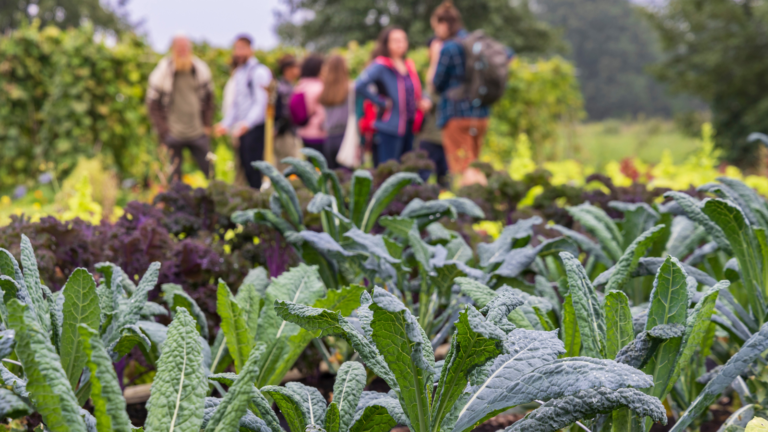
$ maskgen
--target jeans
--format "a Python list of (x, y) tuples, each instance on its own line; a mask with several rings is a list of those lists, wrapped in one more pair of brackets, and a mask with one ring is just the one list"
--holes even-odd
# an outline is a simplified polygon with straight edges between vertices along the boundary
[(166, 138), (164, 143), (169, 150), (173, 169), (171, 177), (171, 181), (180, 181), (182, 176), (183, 148), (188, 148), (201, 171), (205, 174), (206, 178), (209, 176), (210, 164), (206, 157), (210, 150), (210, 138), (206, 135), (201, 135), (199, 138), (183, 140), (177, 139), (169, 135)]
[(376, 162), (376, 166), (391, 160), (399, 161), (403, 154), (407, 153), (413, 149), (413, 142), (414, 136), (412, 128), (414, 122), (408, 122), (406, 126), (406, 131), (404, 136), (391, 135), (383, 132), (377, 132), (374, 137), (378, 157)]
[(265, 135), (265, 125), (261, 124), (254, 127), (249, 130), (239, 138), (239, 152), (241, 164), (247, 181), (251, 187), (258, 190), (261, 186), (262, 178), (262, 173), (251, 165), (251, 162), (263, 160), (264, 155)]
[[(419, 144), (419, 149), (425, 151), (427, 154), (429, 159), (435, 163), (435, 172), (438, 183), (442, 186), (447, 186), (447, 179), (448, 167), (443, 145), (421, 140)], [(420, 170), (419, 174), (424, 181), (426, 182), (431, 174), (430, 170)]]

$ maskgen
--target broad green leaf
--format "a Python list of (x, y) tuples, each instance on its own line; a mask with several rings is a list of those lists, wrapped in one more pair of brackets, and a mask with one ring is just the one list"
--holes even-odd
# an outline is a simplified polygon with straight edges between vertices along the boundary
[(441, 371), (436, 391), (431, 420), (431, 425), (439, 425), (457, 402), (469, 383), (469, 376), (476, 368), (481, 367), (489, 361), (501, 354), (501, 342), (506, 338), (506, 334), (496, 326), (490, 323), (472, 306), (468, 306), (465, 311), (459, 313), (459, 319), (456, 323), (456, 331), (451, 339), (451, 344)]
[(326, 423), (326, 430), (330, 432), (335, 428), (328, 424), (333, 415), (337, 416), (335, 429), (338, 431), (346, 432), (352, 423), (358, 403), (367, 379), (365, 368), (360, 363), (353, 361), (347, 361), (342, 364), (337, 373), (333, 389), (334, 393), (333, 404), (335, 406), (335, 414), (331, 414), (334, 410), (329, 407)]
[(602, 309), (598, 300), (596, 292), (579, 261), (567, 252), (562, 252), (560, 256), (564, 264), (567, 273), (570, 297), (571, 296), (582, 342), (582, 354), (589, 357), (600, 358), (605, 358), (606, 352), (605, 340), (606, 336), (606, 324)]
[(271, 404), (257, 388), (253, 387), (249, 407), (259, 418), (263, 419), (272, 432), (284, 432), (276, 415), (272, 409)]
[(379, 220), (379, 224), (386, 229), (394, 236), (402, 238), (407, 238), (409, 232), (416, 223), (413, 219), (398, 217), (400, 216), (382, 216)]
[(397, 195), (403, 188), (413, 183), (421, 184), (423, 180), (415, 173), (402, 172), (395, 174), (387, 179), (375, 192), (365, 211), (361, 224), (362, 230), (367, 233), (372, 229), (381, 213)]
[(91, 373), (90, 381), (92, 386), (91, 393), (98, 432), (104, 432), (114, 431), (121, 432), (131, 432), (131, 422), (126, 412), (126, 403), (111, 360), (97, 332), (83, 323), (78, 328), (87, 357), (87, 365)]
[(573, 254), (578, 254), (578, 250), (575, 243), (565, 237), (561, 237), (553, 239), (545, 240), (537, 246), (527, 246), (520, 248), (513, 249), (505, 255), (501, 264), (492, 274), (508, 278), (513, 278), (517, 277), (534, 262), (537, 256), (542, 256), (549, 255), (563, 251)]
[(391, 371), (373, 343), (363, 334), (357, 331), (340, 313), (289, 302), (277, 301), (275, 305), (275, 310), (280, 317), (298, 325), (310, 332), (312, 337), (339, 336), (347, 340), (360, 356), (362, 360), (375, 374), (381, 378), (393, 389), (397, 389), (398, 385)]
[(207, 319), (197, 303), (183, 289), (180, 285), (167, 283), (161, 286), (164, 299), (171, 311), (175, 311), (179, 306), (185, 309), (196, 319), (198, 331), (204, 339), (208, 340), (208, 328)]
[(605, 387), (613, 390), (626, 387), (645, 388), (653, 384), (651, 378), (635, 368), (608, 360), (583, 357), (556, 359), (564, 350), (563, 344), (557, 337), (556, 332), (545, 332), (517, 329), (509, 334), (504, 344), (505, 353), (495, 359), (486, 373), (484, 383), (476, 386), (471, 398), (461, 411), (454, 430), (458, 432), (465, 432), (494, 415), (511, 407), (537, 400), (547, 400), (572, 395), (583, 390)]
[(243, 312), (246, 325), (247, 326), (249, 335), (251, 335), (253, 340), (258, 332), (258, 321), (264, 304), (264, 300), (262, 296), (257, 290), (256, 285), (251, 283), (243, 283), (240, 287), (235, 297), (236, 302), (241, 308)]
[[(366, 170), (356, 170), (353, 174), (351, 182), (350, 203), (349, 202), (350, 215), (350, 219), (356, 227), (361, 228), (372, 186), (373, 178), (370, 172)], [(346, 432), (344, 429), (342, 432)]]
[[(235, 428), (231, 429), (234, 431), (249, 432), (272, 432), (266, 423), (249, 410), (246, 409), (244, 415), (239, 418), (238, 423)], [(206, 397), (204, 403), (203, 417), (202, 424), (202, 429), (206, 429), (216, 413), (219, 412), (219, 407), (225, 399)], [(221, 410), (226, 412), (226, 407)]]
[(14, 419), (30, 415), (34, 413), (34, 409), (20, 397), (13, 393), (12, 391), (5, 388), (0, 388), (0, 418), (6, 419), (9, 418)]
[[(696, 191), (705, 192), (709, 192), (733, 203), (742, 210), (743, 214), (751, 225), (758, 227), (760, 222), (758, 218), (752, 210), (750, 203), (764, 203), (763, 199), (753, 192), (754, 197), (749, 197), (736, 192), (728, 184), (708, 183), (698, 187)], [(741, 184), (741, 188), (750, 189), (745, 185)], [(733, 181), (730, 185), (737, 185)]]
[(360, 298), (363, 292), (367, 292), (365, 286), (353, 284), (342, 288), (338, 290), (328, 290), (326, 296), (314, 302), (313, 307), (339, 312), (343, 316), (348, 316), (356, 309), (360, 306)]
[(18, 293), (20, 289), (18, 285), (15, 280), (11, 277), (7, 276), (3, 274), (4, 275), (0, 275), (0, 288), (3, 292), (3, 305), (7, 304), (12, 299), (16, 299)]
[(456, 284), (460, 287), (462, 294), (466, 295), (472, 299), (478, 308), (483, 308), (496, 296), (495, 292), (487, 286), (479, 282), (469, 278), (464, 277), (460, 277), (455, 279)]
[(267, 348), (259, 363), (259, 375), (256, 385), (260, 388), (265, 385), (279, 383), (284, 375), (288, 371), (312, 338), (312, 335), (295, 324), (284, 320), (277, 315), (273, 306), (277, 300), (289, 301), (308, 305), (312, 305), (326, 294), (326, 289), (319, 275), (317, 267), (311, 267), (304, 264), (300, 264), (279, 277), (274, 279), (265, 294), (265, 306), (259, 319), (256, 340), (265, 344)]
[(296, 228), (292, 226), (289, 222), (283, 219), (278, 215), (269, 210), (263, 209), (248, 209), (250, 210), (237, 211), (232, 214), (231, 219), (234, 223), (241, 224), (252, 222), (270, 225), (283, 235), (285, 237), (292, 233), (296, 233)]
[(241, 287), (245, 285), (250, 284), (254, 286), (256, 291), (260, 296), (264, 295), (267, 288), (271, 282), (267, 270), (263, 267), (258, 267), (251, 269), (243, 280)]
[(561, 329), (563, 334), (563, 339), (565, 346), (565, 357), (575, 357), (579, 355), (581, 351), (581, 337), (571, 295), (567, 295), (564, 300), (563, 307), (563, 316)]
[(102, 339), (106, 347), (111, 347), (117, 342), (121, 335), (122, 328), (128, 326), (136, 324), (141, 318), (141, 311), (148, 298), (148, 293), (156, 286), (159, 275), (160, 262), (153, 262), (142, 277), (135, 289), (130, 298), (121, 300), (118, 308), (113, 312), (111, 321), (105, 330), (102, 331)]
[(606, 347), (606, 357), (610, 359), (614, 359), (619, 351), (625, 346), (634, 340), (633, 322), (627, 296), (622, 291), (613, 291), (606, 294), (604, 306), (607, 332)]
[(307, 189), (309, 189), (312, 193), (316, 194), (320, 192), (319, 181), (319, 176), (314, 166), (309, 162), (293, 157), (288, 157), (281, 160), (282, 163), (292, 166), (292, 173), (296, 174), (301, 180)]
[(606, 288), (606, 292), (615, 291), (621, 291), (633, 272), (637, 267), (640, 259), (646, 254), (647, 249), (651, 247), (666, 226), (662, 225), (657, 225), (644, 232), (632, 241), (614, 267), (614, 271), (607, 283)]
[(627, 407), (641, 417), (650, 417), (653, 421), (667, 424), (666, 409), (658, 399), (631, 388), (623, 388), (616, 390), (598, 388), (585, 390), (562, 398), (548, 401), (525, 417), (504, 430), (504, 432), (551, 432), (564, 428), (580, 419), (591, 418), (597, 414), (608, 413), (622, 407)]
[(248, 358), (237, 378), (229, 389), (218, 407), (206, 427), (206, 432), (224, 432), (236, 430), (240, 424), (240, 419), (246, 414), (248, 405), (251, 399), (254, 387), (253, 385), (258, 374), (258, 368), (257, 363), (264, 350), (263, 346), (256, 346), (249, 354)]
[[(650, 304), (645, 328), (647, 332), (660, 325), (675, 324), (685, 326), (687, 318), (688, 296), (686, 274), (675, 257), (667, 257), (658, 272), (650, 298)], [(674, 337), (662, 343), (643, 370), (654, 377), (654, 387), (648, 393), (661, 399), (666, 393), (667, 388), (675, 369), (675, 362), (682, 343), (682, 337)]]
[(739, 268), (752, 312), (762, 324), (765, 309), (763, 273), (759, 270), (763, 261), (756, 236), (740, 209), (727, 201), (716, 199), (706, 200), (702, 209), (703, 213), (721, 228), (728, 241), (739, 264)]
[(273, 188), (278, 195), (282, 207), (286, 212), (288, 218), (296, 228), (300, 227), (303, 223), (303, 214), (295, 190), (288, 180), (273, 166), (269, 163), (264, 161), (256, 161), (251, 164), (270, 179)]
[(350, 432), (389, 432), (397, 425), (397, 421), (393, 418), (386, 407), (381, 405), (371, 405), (364, 408), (356, 419), (349, 431)]
[(675, 362), (674, 371), (669, 381), (666, 392), (667, 394), (672, 390), (672, 386), (676, 383), (682, 372), (683, 367), (687, 367), (694, 354), (701, 349), (704, 344), (704, 338), (711, 322), (711, 317), (714, 311), (720, 290), (728, 290), (729, 281), (722, 281), (707, 290), (697, 304), (687, 319), (685, 334), (682, 341), (682, 347)]
[(294, 392), (300, 409), (306, 422), (308, 427), (313, 425), (318, 426), (324, 425), (326, 414), (326, 401), (320, 392), (316, 388), (308, 386), (298, 382), (289, 382), (285, 384), (286, 388)]
[(707, 232), (723, 251), (730, 255), (732, 251), (730, 242), (719, 223), (707, 215), (702, 210), (700, 203), (694, 198), (687, 194), (680, 192), (671, 191), (664, 194), (664, 197), (674, 199), (683, 210), (688, 218), (705, 228)]
[(93, 329), (98, 329), (100, 324), (100, 315), (99, 300), (96, 293), (96, 284), (89, 272), (82, 268), (78, 268), (70, 276), (63, 289), (64, 302), (63, 311), (62, 344), (60, 352), (62, 364), (70, 382), (70, 386), (75, 390), (86, 362), (87, 356), (83, 348), (84, 342), (79, 327), (82, 323)]
[(764, 324), (742, 347), (735, 355), (731, 357), (720, 371), (705, 387), (682, 415), (669, 432), (684, 432), (692, 421), (699, 417), (703, 411), (713, 404), (720, 394), (739, 376), (747, 370), (768, 347), (768, 324)]
[(286, 387), (271, 385), (262, 387), (261, 392), (269, 396), (273, 399), (289, 426), (290, 432), (304, 432), (307, 426), (307, 422), (302, 411), (300, 399), (301, 395), (296, 394), (293, 390)]
[(217, 312), (221, 318), (221, 327), (222, 331), (225, 336), (228, 350), (234, 360), (236, 372), (240, 372), (245, 364), (254, 345), (255, 335), (250, 333), (248, 326), (245, 319), (245, 313), (235, 299), (225, 282), (220, 279), (217, 292)]
[[(355, 430), (366, 430), (381, 431), (384, 425), (391, 421), (395, 424), (403, 425), (411, 427), (410, 422), (402, 408), (401, 402), (391, 394), (368, 391), (364, 391), (362, 396), (350, 431)], [(378, 409), (382, 407), (385, 411)], [(388, 413), (389, 420), (386, 418)], [(370, 415), (376, 413), (378, 415)]]
[(559, 232), (572, 240), (585, 252), (607, 267), (613, 266), (613, 261), (606, 256), (599, 244), (595, 243), (592, 239), (578, 232), (557, 224), (550, 227), (550, 228)]
[(48, 330), (44, 329), (30, 307), (21, 303), (16, 299), (12, 299), (7, 306), (9, 314), (9, 327), (15, 331), (17, 342), (15, 351), (24, 368), (25, 375), (27, 380), (26, 387), (33, 405), (49, 429), (55, 431), (72, 431), (85, 432), (85, 425), (73, 390), (61, 365), (61, 361), (50, 341)]
[(481, 243), (477, 245), (477, 250), (481, 268), (489, 265), (502, 262), (505, 256), (518, 240), (523, 240), (531, 237), (533, 233), (532, 226), (540, 224), (544, 221), (540, 217), (535, 216), (531, 218), (517, 221), (516, 223), (505, 227), (497, 239), (492, 244)]
[(393, 295), (378, 287), (374, 287), (373, 304), (369, 307), (373, 311), (372, 338), (379, 351), (394, 374), (399, 386), (401, 403), (411, 422), (414, 432), (428, 432), (430, 417), (430, 391), (434, 371), (424, 352), (428, 347), (429, 355), (433, 355), (429, 340), (424, 340), (423, 333), (416, 319), (405, 306)]
[(340, 418), (339, 409), (335, 402), (329, 404), (326, 414), (326, 417), (324, 429), (328, 432), (339, 432), (340, 423)]
[(35, 255), (30, 240), (26, 235), (22, 234), (20, 247), (21, 251), (20, 259), (23, 270), (23, 275), (29, 297), (34, 305), (34, 310), (41, 324), (46, 331), (50, 331), (51, 325), (49, 311), (49, 305), (44, 297), (42, 285)]
[(175, 318), (169, 327), (167, 339), (163, 345), (162, 354), (159, 360), (148, 403), (148, 414), (144, 428), (149, 432), (173, 431), (186, 432), (198, 432), (201, 426), (203, 417), (203, 404), (208, 386), (203, 365), (203, 356), (195, 321), (185, 309), (180, 308), (175, 311)]
[(631, 203), (619, 201), (610, 201), (607, 206), (623, 213), (624, 217), (622, 225), (622, 236), (624, 240), (622, 247), (626, 249), (632, 243), (643, 233), (655, 225), (661, 218), (658, 212), (645, 202), (635, 203)]
[(617, 261), (622, 255), (622, 247), (624, 240), (613, 220), (602, 210), (587, 203), (571, 207), (566, 209), (573, 218), (577, 221), (588, 231), (597, 238), (603, 249), (610, 258)]

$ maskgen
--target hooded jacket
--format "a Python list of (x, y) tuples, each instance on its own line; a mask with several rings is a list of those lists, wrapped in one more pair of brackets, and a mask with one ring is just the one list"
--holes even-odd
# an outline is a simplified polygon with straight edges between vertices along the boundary
[[(175, 73), (175, 68), (171, 57), (163, 57), (149, 76), (149, 84), (146, 96), (146, 101), (151, 121), (163, 141), (166, 137), (168, 132), (168, 109), (170, 105)], [(203, 127), (210, 127), (212, 124), (214, 107), (212, 74), (206, 63), (193, 55), (192, 60), (192, 70), (197, 83), (197, 92), (201, 102), (201, 114)]]
[[(376, 122), (373, 124), (377, 131), (398, 136), (404, 136), (406, 132), (406, 102), (404, 76), (398, 72), (390, 58), (379, 56), (362, 73), (355, 85), (356, 94), (369, 100), (379, 108)], [(417, 104), (422, 98), (421, 83), (412, 60), (406, 59), (405, 64), (414, 88), (414, 99)], [(424, 114), (417, 108), (413, 126), (414, 134), (419, 131)], [(391, 100), (391, 106), (387, 108), (387, 100)]]

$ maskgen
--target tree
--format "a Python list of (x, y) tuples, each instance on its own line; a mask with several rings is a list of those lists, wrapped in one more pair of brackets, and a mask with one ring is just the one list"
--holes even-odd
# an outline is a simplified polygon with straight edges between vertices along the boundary
[(38, 19), (43, 27), (51, 24), (61, 28), (76, 27), (80, 25), (83, 19), (89, 19), (96, 29), (118, 31), (130, 28), (124, 10), (127, 0), (118, 0), (113, 6), (104, 6), (100, 0), (2, 0), (0, 4), (0, 31), (12, 30), (18, 28), (23, 22)]
[(669, 116), (672, 112), (675, 101), (666, 94), (664, 87), (644, 70), (651, 64), (659, 60), (661, 55), (659, 43), (652, 30), (628, 0), (539, 0), (539, 17), (564, 32), (564, 36), (570, 47), (570, 56), (576, 65), (587, 112), (591, 119), (615, 118), (643, 114), (653, 116)]
[(768, 132), (768, 94), (764, 88), (768, 74), (768, 3), (762, 0), (668, 0), (668, 4), (649, 9), (646, 15), (659, 35), (667, 57), (652, 68), (655, 75), (672, 86), (676, 90), (693, 94), (708, 102), (712, 111), (716, 145), (724, 149), (726, 160), (742, 167), (754, 166), (757, 162), (757, 143), (747, 143), (746, 138), (750, 132)]
[[(365, 42), (376, 38), (381, 29), (389, 25), (398, 25), (406, 31), (413, 45), (424, 44), (432, 34), (429, 19), (432, 13), (442, 0), (394, 0), (373, 2), (353, 0), (283, 0), (289, 9), (288, 13), (278, 13), (278, 34), (285, 43), (321, 50), (344, 45), (351, 41)], [(461, 11), (466, 27), (471, 30), (482, 28), (489, 34), (512, 47), (519, 53), (540, 53), (548, 51), (559, 45), (559, 38), (547, 25), (537, 19), (531, 10), (528, 0), (455, 0), (454, 4)], [(300, 17), (312, 16), (310, 20), (299, 21)]]

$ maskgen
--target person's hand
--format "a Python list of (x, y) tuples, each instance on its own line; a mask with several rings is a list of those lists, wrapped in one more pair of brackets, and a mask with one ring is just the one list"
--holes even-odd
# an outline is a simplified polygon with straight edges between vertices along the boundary
[(210, 127), (204, 127), (203, 130), (205, 135), (207, 136), (211, 136), (212, 130), (212, 128)]
[(226, 134), (228, 132), (227, 128), (220, 123), (217, 123), (214, 128), (214, 132), (216, 137), (222, 136)]
[(424, 98), (419, 101), (418, 105), (418, 109), (424, 113), (429, 112), (432, 108), (433, 104), (431, 100), (427, 98)]
[(249, 129), (247, 125), (242, 123), (237, 125), (236, 125), (232, 133), (232, 136), (238, 138), (245, 134), (248, 130)]

